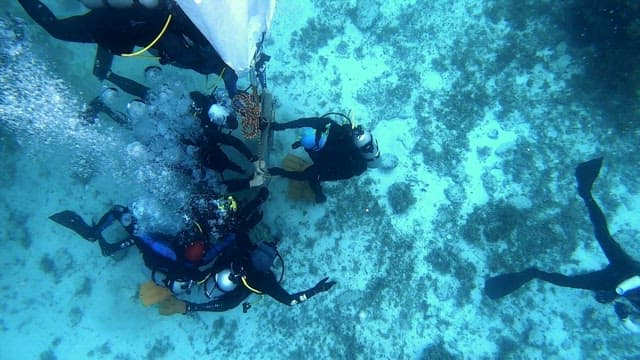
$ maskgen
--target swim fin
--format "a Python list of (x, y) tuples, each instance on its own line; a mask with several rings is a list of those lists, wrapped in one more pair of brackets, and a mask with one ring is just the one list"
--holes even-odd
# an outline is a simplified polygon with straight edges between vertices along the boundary
[[(315, 195), (308, 182), (304, 181), (289, 179), (288, 190), (288, 199), (297, 200), (305, 202), (313, 202), (315, 198)], [(301, 158), (293, 154), (289, 154), (282, 160), (282, 168), (288, 171), (302, 172), (311, 165)]]
[(520, 272), (504, 274), (489, 278), (485, 282), (485, 286), (484, 290), (488, 297), (495, 300), (503, 297), (517, 290), (526, 283), (534, 278), (535, 276), (536, 269), (532, 268)]
[(55, 222), (72, 230), (81, 236), (88, 241), (93, 242), (97, 240), (96, 231), (93, 226), (88, 225), (78, 214), (72, 211), (67, 210), (54, 214), (48, 218)]
[(172, 296), (172, 294), (170, 290), (166, 288), (159, 286), (152, 281), (148, 281), (140, 286), (139, 293), (139, 297), (144, 306), (148, 306), (156, 304), (161, 302)]
[(159, 303), (159, 311), (160, 315), (164, 315), (166, 316), (176, 314), (185, 314), (186, 312), (187, 306), (185, 302), (178, 299), (172, 296)]
[(600, 157), (580, 164), (576, 167), (575, 174), (578, 185), (578, 192), (581, 197), (590, 196), (592, 186), (599, 174), (602, 164), (604, 158)]

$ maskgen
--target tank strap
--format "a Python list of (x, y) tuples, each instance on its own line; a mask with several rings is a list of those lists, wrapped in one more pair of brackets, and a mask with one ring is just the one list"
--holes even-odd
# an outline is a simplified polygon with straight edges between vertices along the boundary
[(132, 53), (122, 53), (121, 56), (126, 57), (131, 57), (139, 55), (145, 52), (154, 46), (160, 39), (163, 36), (167, 29), (172, 19), (172, 16), (173, 15), (169, 14), (165, 23), (159, 34), (148, 45), (141, 49)]
[(246, 276), (242, 276), (241, 279), (242, 284), (248, 289), (253, 292), (257, 294), (262, 294), (264, 293), (254, 288), (249, 285), (246, 279)]

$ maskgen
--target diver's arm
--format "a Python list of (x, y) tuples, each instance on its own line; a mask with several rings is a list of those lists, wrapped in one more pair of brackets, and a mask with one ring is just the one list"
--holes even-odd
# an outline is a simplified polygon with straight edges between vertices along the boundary
[[(290, 306), (296, 305), (307, 300), (321, 292), (328, 291), (335, 283), (335, 281), (328, 281), (328, 278), (324, 278), (313, 287), (307, 290), (291, 294), (286, 291), (278, 282), (272, 272), (268, 272), (259, 277), (255, 285), (255, 289), (261, 291), (270, 296), (282, 304)], [(249, 284), (253, 288), (252, 279), (246, 279)]]
[(209, 302), (205, 303), (194, 303), (186, 301), (186, 309), (185, 314), (199, 311), (214, 312), (220, 312), (229, 310), (237, 306), (250, 295), (250, 291), (241, 286), (237, 286), (233, 291), (220, 296)]
[(95, 39), (86, 23), (91, 23), (91, 12), (84, 15), (73, 16), (63, 19), (58, 19), (52, 11), (44, 4), (40, 1), (36, 0), (17, 0), (32, 19), (53, 37), (60, 40), (66, 41), (88, 43), (96, 43)]
[(301, 118), (293, 121), (282, 123), (272, 123), (270, 128), (274, 130), (280, 130), (296, 128), (310, 127), (320, 131), (324, 131), (327, 125), (334, 122), (333, 120), (328, 117), (312, 117), (308, 118)]
[(258, 160), (258, 157), (253, 154), (246, 144), (236, 137), (232, 135), (224, 133), (218, 134), (218, 139), (221, 144), (228, 145), (233, 147), (241, 153), (251, 162)]

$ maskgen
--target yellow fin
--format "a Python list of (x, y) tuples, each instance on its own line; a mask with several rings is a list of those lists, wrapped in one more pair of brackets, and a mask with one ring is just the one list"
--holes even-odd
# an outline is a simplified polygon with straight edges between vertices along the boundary
[(291, 171), (304, 171), (310, 164), (303, 159), (293, 154), (289, 154), (282, 160), (282, 166), (284, 170)]
[[(307, 181), (290, 180), (288, 186), (288, 195), (289, 199), (310, 202), (314, 202), (315, 196)], [(311, 165), (303, 159), (293, 154), (289, 154), (283, 159), (282, 168), (288, 171), (297, 171), (301, 172)]]
[(166, 316), (176, 314), (182, 314), (186, 313), (186, 303), (178, 299), (173, 296), (170, 296), (159, 303), (159, 311), (160, 315)]
[(140, 286), (139, 297), (144, 306), (149, 306), (160, 302), (166, 299), (172, 295), (170, 290), (166, 288), (159, 286), (152, 281), (148, 281)]

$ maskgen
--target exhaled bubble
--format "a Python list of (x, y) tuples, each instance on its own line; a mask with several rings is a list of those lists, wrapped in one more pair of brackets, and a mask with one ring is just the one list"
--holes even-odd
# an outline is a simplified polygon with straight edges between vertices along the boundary
[(130, 101), (127, 105), (127, 113), (130, 118), (134, 120), (139, 120), (146, 116), (147, 110), (147, 105), (143, 100), (139, 99), (135, 99)]
[(153, 66), (149, 66), (145, 69), (144, 74), (144, 76), (147, 82), (151, 85), (157, 85), (162, 79), (162, 71), (160, 67), (155, 65)]
[(106, 87), (102, 92), (100, 96), (100, 100), (106, 105), (109, 106), (113, 106), (117, 97), (119, 92), (117, 88), (111, 87)]

